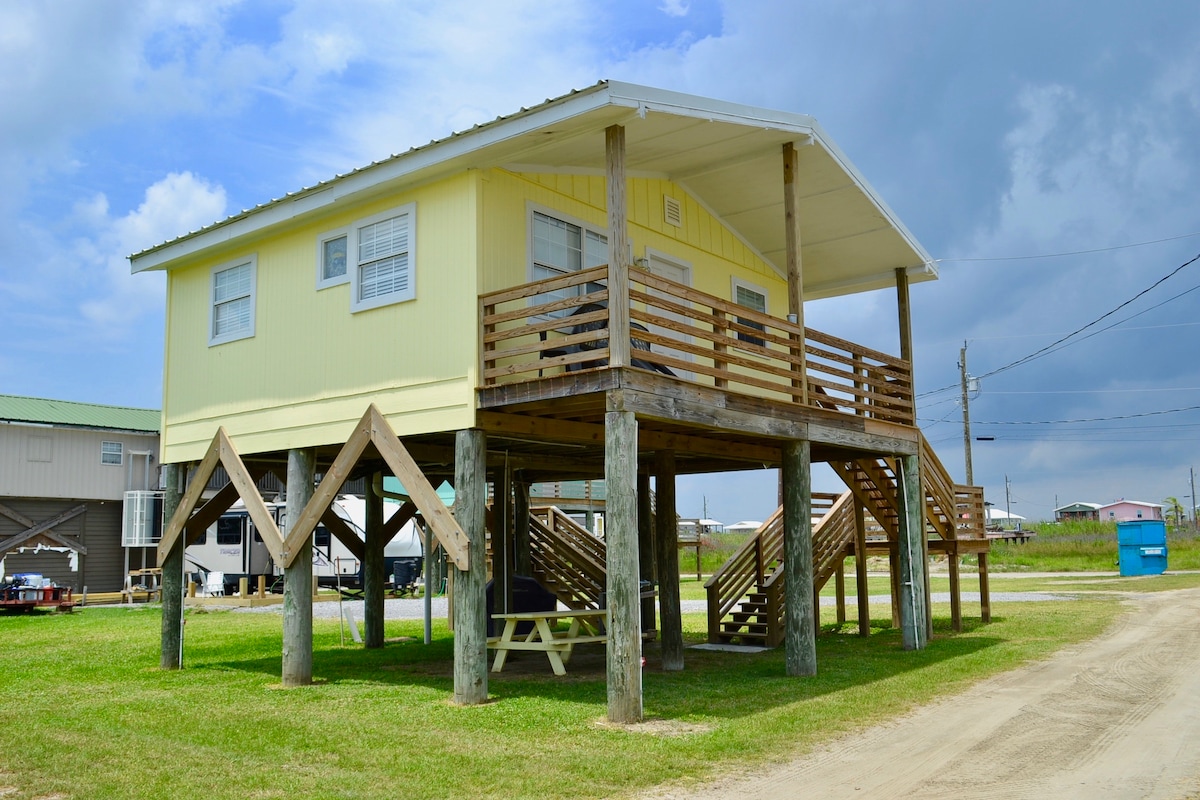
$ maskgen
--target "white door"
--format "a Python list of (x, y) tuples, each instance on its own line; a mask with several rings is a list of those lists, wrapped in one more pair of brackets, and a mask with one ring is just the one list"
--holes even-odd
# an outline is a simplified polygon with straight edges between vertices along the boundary
[[(691, 287), (691, 268), (688, 263), (647, 247), (646, 253), (648, 270), (653, 274)], [(690, 343), (693, 338), (689, 335), (683, 335), (673, 330), (656, 325), (650, 325), (650, 330), (657, 334)], [(665, 310), (654, 309), (653, 312), (677, 322), (683, 326), (691, 327), (696, 321), (686, 316)], [(653, 349), (677, 359), (694, 361), (694, 357), (685, 351), (661, 347), (655, 343)], [(681, 378), (692, 379), (693, 374), (672, 366), (672, 371)], [(651, 294), (666, 297), (665, 293), (653, 290)], [(680, 303), (679, 298), (671, 298), (673, 302)]]

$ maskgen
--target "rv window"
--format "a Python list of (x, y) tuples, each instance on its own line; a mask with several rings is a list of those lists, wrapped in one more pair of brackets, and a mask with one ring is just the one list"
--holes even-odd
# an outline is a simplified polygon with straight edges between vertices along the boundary
[(315, 546), (319, 548), (329, 548), (331, 544), (331, 535), (329, 530), (323, 525), (318, 525), (315, 531)]
[(199, 534), (191, 544), (192, 545), (205, 545), (207, 542), (207, 529)]
[(217, 545), (240, 545), (242, 542), (242, 517), (221, 517), (217, 523)]

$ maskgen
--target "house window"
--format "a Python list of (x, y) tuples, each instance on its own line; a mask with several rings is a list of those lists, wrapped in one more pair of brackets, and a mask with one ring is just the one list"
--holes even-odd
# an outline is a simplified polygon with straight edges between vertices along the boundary
[(212, 273), (212, 306), (209, 342), (211, 346), (254, 336), (255, 316), (256, 258), (252, 257), (245, 261), (215, 268)]
[(123, 444), (119, 442), (102, 441), (101, 446), (101, 464), (121, 466), (123, 462)]
[[(733, 277), (732, 284), (732, 296), (735, 303), (761, 313), (767, 313), (767, 293), (765, 289), (745, 282)], [(758, 346), (765, 346), (765, 339), (739, 331), (736, 337), (740, 340)], [(764, 324), (738, 316), (737, 321), (740, 325), (761, 331), (765, 330)]]
[(343, 229), (324, 234), (318, 238), (317, 269), (317, 290), (350, 282), (350, 277), (347, 266), (348, 262), (348, 246), (349, 238), (347, 230)]
[(354, 267), (351, 275), (352, 297), (352, 311), (356, 312), (413, 299), (416, 295), (413, 268), (415, 261), (415, 204), (410, 204), (355, 224)]
[[(530, 217), (531, 255), (530, 277), (533, 281), (553, 278), (583, 269), (608, 264), (608, 246), (606, 234), (583, 223), (560, 218), (533, 208)], [(537, 302), (551, 302), (581, 294), (580, 286), (540, 296)], [(555, 316), (560, 316), (566, 312), (560, 312)]]

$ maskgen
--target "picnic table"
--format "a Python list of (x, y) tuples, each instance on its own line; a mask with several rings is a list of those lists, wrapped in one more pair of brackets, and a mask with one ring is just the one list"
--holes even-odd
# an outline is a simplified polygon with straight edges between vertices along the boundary
[[(584, 609), (580, 610), (561, 610), (529, 611), (494, 614), (492, 619), (505, 622), (501, 635), (488, 641), (488, 647), (497, 651), (491, 672), (501, 672), (510, 651), (516, 650), (545, 652), (555, 675), (566, 675), (565, 663), (569, 660), (575, 644), (607, 642), (606, 626), (607, 609)], [(534, 627), (527, 634), (517, 635), (517, 627), (520, 622), (532, 622)], [(553, 630), (560, 620), (570, 620), (567, 631)]]

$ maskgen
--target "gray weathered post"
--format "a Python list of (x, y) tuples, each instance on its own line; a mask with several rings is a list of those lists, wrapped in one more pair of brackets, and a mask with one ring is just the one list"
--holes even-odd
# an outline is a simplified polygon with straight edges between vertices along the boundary
[(785, 669), (788, 676), (811, 676), (817, 673), (814, 605), (811, 506), (811, 444), (806, 440), (794, 440), (784, 443), (782, 465), (784, 504), (785, 632)]
[(520, 476), (514, 483), (514, 508), (513, 512), (514, 526), (514, 567), (516, 574), (524, 576), (532, 576), (530, 533), (530, 484)]
[(917, 456), (909, 455), (898, 459), (898, 509), (900, 577), (900, 610), (903, 649), (915, 650), (924, 648), (927, 638), (927, 619), (924, 560), (924, 525), (919, 493), (919, 462)]
[(365, 632), (364, 643), (367, 648), (378, 648), (384, 646), (385, 594), (386, 575), (384, 553), (386, 545), (383, 532), (384, 520), (384, 498), (375, 492), (376, 478), (381, 482), (382, 474), (376, 473), (368, 477), (368, 483), (364, 495), (364, 530), (365, 534), (363, 568), (364, 622)]
[(513, 597), (513, 506), (511, 471), (506, 467), (497, 471), (493, 484), (493, 525), (492, 548), (493, 552), (492, 565), (494, 606), (496, 613), (508, 613), (512, 611)]
[[(183, 647), (183, 584), (184, 556), (186, 545), (186, 529), (176, 540), (162, 564), (162, 581), (161, 659), (160, 664), (161, 669), (178, 669), (182, 667)], [(165, 464), (164, 469), (164, 497), (163, 506), (164, 520), (171, 521), (182, 499), (181, 480), (184, 473), (183, 466), (176, 464)]]
[(634, 412), (609, 410), (605, 418), (605, 477), (608, 495), (606, 504), (607, 584), (607, 606), (609, 615), (607, 659), (608, 720), (617, 723), (641, 722), (643, 713), (640, 628), (638, 623), (639, 601), (639, 572), (637, 530), (637, 422)]
[(486, 435), (481, 430), (467, 429), (456, 433), (454, 517), (468, 539), (468, 568), (465, 572), (453, 565), (454, 669), (454, 702), (463, 705), (481, 704), (487, 701), (488, 692), (486, 646), (486, 536), (485, 517), (486, 495)]
[[(312, 540), (311, 535), (300, 548), (290, 566), (284, 569), (282, 684), (286, 687), (309, 685), (312, 681), (312, 599), (313, 595)], [(292, 530), (314, 493), (315, 451), (310, 449), (289, 449), (286, 480), (286, 530)]]
[[(641, 580), (652, 580), (655, 573), (654, 562), (654, 533), (655, 517), (653, 507), (649, 472), (639, 469), (637, 486), (638, 498), (638, 533), (639, 569)], [(640, 621), (643, 641), (647, 640), (647, 634), (657, 630), (655, 600), (653, 596), (641, 597), (640, 612)]]
[(675, 483), (676, 471), (674, 451), (656, 451), (655, 458), (656, 498), (657, 502), (656, 524), (657, 568), (660, 611), (660, 632), (663, 669), (670, 672), (684, 669), (684, 653), (681, 616), (676, 489)]
[(867, 563), (867, 544), (864, 508), (859, 501), (855, 498), (855, 522), (856, 538), (855, 542), (856, 562), (856, 591), (858, 607), (858, 624), (860, 636), (869, 636), (870, 628), (869, 591)]

